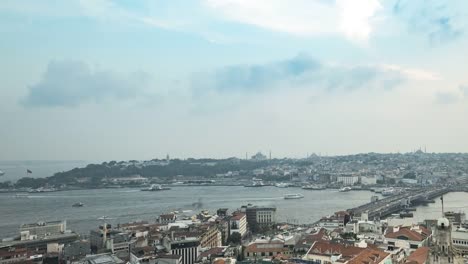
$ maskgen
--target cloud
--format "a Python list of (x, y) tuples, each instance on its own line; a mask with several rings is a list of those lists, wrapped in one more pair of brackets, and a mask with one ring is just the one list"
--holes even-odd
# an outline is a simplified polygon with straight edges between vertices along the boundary
[(465, 28), (466, 26), (463, 21), (463, 14), (460, 14), (460, 10), (466, 10), (467, 6), (465, 1), (426, 0), (397, 0), (393, 6), (393, 14), (404, 21), (410, 31), (415, 33), (424, 34), (432, 44), (440, 44), (457, 39), (464, 34)]
[(376, 0), (340, 0), (334, 1), (314, 0), (294, 0), (290, 1), (274, 0), (258, 0), (254, 1), (238, 0), (205, 0), (204, 2), (207, 7), (212, 10), (214, 14), (228, 20), (251, 25), (275, 31), (287, 33), (299, 36), (308, 36), (320, 34), (341, 34), (350, 39), (355, 40), (366, 40), (373, 31), (373, 26), (372, 19), (381, 8), (380, 2)]
[(460, 96), (456, 93), (452, 92), (437, 92), (435, 95), (435, 99), (436, 103), (446, 105), (455, 103), (461, 100)]
[(30, 107), (78, 106), (83, 103), (92, 102), (99, 102), (109, 100), (124, 100), (137, 97), (143, 93), (144, 89), (147, 85), (149, 77), (146, 73), (140, 72), (133, 73), (127, 76), (104, 70), (93, 70), (85, 63), (78, 61), (53, 61), (48, 64), (47, 69), (39, 82), (29, 87), (28, 94), (20, 102), (23, 106)]
[(468, 97), (468, 85), (460, 85), (459, 88), (465, 97)]
[(391, 89), (408, 80), (413, 80), (417, 81), (424, 80), (436, 80), (438, 75), (418, 69), (409, 69), (394, 65), (364, 65), (350, 66), (327, 64), (314, 59), (306, 54), (302, 53), (292, 58), (280, 61), (265, 64), (251, 65), (237, 65), (224, 67), (209, 73), (195, 75), (192, 81), (192, 85), (195, 95), (205, 94), (209, 92), (226, 93), (258, 93), (282, 87), (292, 88), (293, 87), (308, 87), (311, 89), (323, 89), (329, 91), (343, 90), (347, 91), (365, 88), (376, 88)]

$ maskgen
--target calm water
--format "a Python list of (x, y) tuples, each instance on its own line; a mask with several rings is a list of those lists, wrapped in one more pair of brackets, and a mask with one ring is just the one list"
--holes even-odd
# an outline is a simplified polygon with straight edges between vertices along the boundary
[[(374, 193), (366, 191), (347, 192), (343, 193), (336, 190), (308, 191), (297, 188), (286, 188), (266, 187), (258, 188), (201, 186), (203, 187), (175, 187), (168, 191), (156, 192), (143, 192), (138, 189), (108, 189), (69, 191), (39, 194), (32, 194), (27, 198), (15, 198), (15, 193), (0, 193), (0, 237), (16, 235), (20, 224), (25, 223), (66, 219), (68, 223), (69, 228), (81, 233), (88, 233), (90, 229), (96, 228), (101, 222), (98, 218), (105, 215), (115, 219), (107, 221), (113, 224), (137, 220), (147, 220), (154, 221), (159, 214), (175, 210), (190, 210), (199, 211), (200, 209), (193, 208), (192, 203), (202, 200), (202, 209), (207, 209), (213, 212), (219, 208), (225, 207), (233, 210), (245, 204), (250, 203), (261, 205), (276, 205), (278, 220), (301, 223), (310, 223), (318, 220), (322, 216), (368, 202)], [(300, 192), (305, 195), (305, 199), (295, 200), (287, 200), (283, 198), (284, 194)], [(72, 203), (83, 202), (86, 206), (79, 208), (73, 208)]]

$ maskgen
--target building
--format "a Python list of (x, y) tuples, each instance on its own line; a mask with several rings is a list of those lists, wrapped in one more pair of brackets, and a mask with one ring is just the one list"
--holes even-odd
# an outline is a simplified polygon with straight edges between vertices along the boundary
[(260, 260), (266, 258), (272, 258), (276, 256), (290, 250), (286, 247), (284, 247), (284, 243), (280, 242), (253, 242), (246, 247), (244, 251), (244, 256), (246, 259), (253, 260), (259, 259)]
[(247, 218), (245, 213), (236, 213), (230, 218), (229, 223), (229, 234), (232, 235), (232, 234), (237, 232), (238, 233), (242, 236), (240, 237), (244, 237), (247, 232)]
[(354, 184), (359, 182), (359, 178), (358, 176), (350, 175), (342, 175), (337, 177), (337, 182), (339, 182), (343, 184), (345, 186), (350, 186), (354, 185)]
[[(445, 263), (463, 264), (464, 262), (461, 251), (454, 247), (452, 243), (452, 228), (450, 223), (448, 219), (444, 217), (440, 217), (437, 221), (436, 227), (434, 229), (434, 233), (432, 237), (430, 254), (429, 261), (430, 264), (434, 263), (447, 264)], [(442, 205), (443, 207), (443, 200)]]
[(90, 242), (85, 240), (80, 240), (82, 241), (77, 241), (64, 245), (62, 255), (64, 260), (69, 261), (77, 260), (82, 258), (86, 256), (87, 255), (91, 254)]
[(334, 263), (340, 260), (347, 261), (345, 260), (350, 260), (358, 255), (365, 250), (364, 248), (354, 247), (356, 246), (351, 246), (343, 244), (337, 244), (326, 242), (321, 242), (317, 241), (312, 245), (308, 251), (303, 257), (304, 260), (312, 261), (314, 263)]
[(39, 222), (31, 224), (25, 224), (20, 226), (20, 230), (21, 240), (41, 239), (50, 236), (58, 235), (66, 233), (66, 221), (52, 221), (50, 222)]
[(255, 233), (262, 229), (269, 228), (276, 223), (276, 207), (258, 206), (253, 206), (251, 203), (246, 206), (241, 206), (241, 212), (244, 212), (246, 215), (247, 224), (251, 231)]
[(162, 214), (158, 217), (157, 222), (157, 223), (164, 224), (174, 223), (176, 221), (177, 217), (175, 214), (171, 213), (169, 214)]
[(466, 214), (463, 212), (455, 212), (449, 211), (444, 213), (445, 218), (447, 218), (452, 225), (459, 225), (463, 224), (466, 220)]
[(199, 236), (200, 244), (201, 248), (213, 248), (222, 246), (222, 236), (221, 232), (216, 224), (217, 223), (207, 223), (202, 225), (197, 227), (197, 228), (201, 233), (200, 238)]
[(367, 248), (354, 257), (349, 261), (348, 260), (347, 264), (371, 264), (369, 263), (376, 264), (392, 264), (391, 254), (388, 253), (378, 249), (375, 249)]
[(462, 252), (462, 254), (468, 255), (468, 230), (463, 228), (459, 228), (455, 230), (452, 230), (451, 237), (452, 235), (452, 241), (453, 247), (454, 247)]
[(413, 251), (423, 246), (428, 245), (429, 240), (431, 236), (431, 231), (425, 227), (421, 225), (407, 227), (399, 226), (388, 227), (385, 234), (385, 240), (388, 245), (396, 247), (403, 248), (408, 251)]
[(183, 237), (176, 239), (167, 237), (163, 239), (163, 245), (171, 255), (176, 255), (182, 257), (182, 262), (179, 264), (192, 264), (197, 261), (199, 256), (201, 247), (200, 246), (200, 242), (197, 238), (189, 237)]
[(429, 262), (429, 254), (430, 248), (428, 247), (420, 247), (409, 255), (405, 263), (408, 264), (428, 264)]

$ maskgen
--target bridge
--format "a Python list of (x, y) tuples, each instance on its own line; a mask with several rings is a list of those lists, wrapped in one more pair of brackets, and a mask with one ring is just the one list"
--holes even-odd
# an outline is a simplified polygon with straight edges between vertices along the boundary
[(379, 200), (375, 201), (353, 208), (346, 210), (353, 216), (359, 216), (363, 213), (367, 212), (370, 219), (380, 219), (385, 217), (391, 214), (399, 212), (403, 210), (409, 206), (414, 206), (427, 203), (433, 201), (434, 198), (441, 196), (449, 192), (454, 191), (463, 191), (461, 190), (454, 190), (454, 188), (444, 187), (437, 188), (426, 188), (414, 189), (408, 190), (402, 193)]

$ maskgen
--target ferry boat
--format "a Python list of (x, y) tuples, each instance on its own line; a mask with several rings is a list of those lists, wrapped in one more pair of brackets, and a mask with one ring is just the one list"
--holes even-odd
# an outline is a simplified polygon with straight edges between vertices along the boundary
[(341, 187), (343, 188), (339, 189), (339, 192), (348, 192), (352, 190), (352, 188), (347, 186), (344, 186), (346, 187)]
[(85, 205), (81, 202), (80, 202), (73, 204), (72, 207), (82, 207)]
[(289, 187), (289, 184), (287, 183), (277, 183), (276, 182), (275, 187), (281, 188), (285, 188)]
[(311, 185), (306, 185), (302, 186), (302, 189), (309, 190), (322, 190), (326, 189), (325, 186), (321, 185), (309, 184)]
[(49, 188), (39, 187), (41, 188), (34, 189), (27, 191), (30, 193), (38, 193), (51, 192), (55, 192), (58, 190), (54, 188)]
[(254, 180), (251, 185), (246, 185), (243, 187), (262, 187), (267, 186), (262, 182), (264, 181), (258, 180)]
[(392, 187), (390, 188), (384, 189), (381, 194), (384, 196), (391, 196), (399, 193), (399, 190), (395, 189)]
[(297, 194), (286, 194), (284, 197), (284, 199), (300, 199), (304, 198), (304, 195), (299, 193), (295, 193)]
[(109, 217), (109, 216), (102, 216), (97, 219), (99, 220), (109, 220), (114, 219)]
[(29, 198), (29, 195), (26, 193), (17, 193), (16, 195), (15, 193), (15, 198)]
[(170, 190), (170, 188), (168, 187), (163, 187), (162, 185), (158, 184), (153, 184), (148, 188), (144, 188), (140, 190), (143, 191), (157, 191)]

